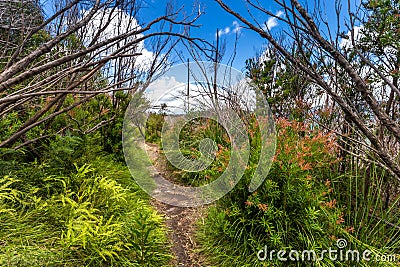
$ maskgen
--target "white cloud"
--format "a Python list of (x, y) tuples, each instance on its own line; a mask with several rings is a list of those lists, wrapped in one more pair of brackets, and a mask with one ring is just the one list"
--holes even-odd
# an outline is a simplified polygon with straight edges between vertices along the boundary
[[(82, 32), (83, 42), (87, 47), (92, 42), (97, 43), (117, 36), (129, 32), (129, 31), (140, 30), (141, 28), (136, 19), (122, 10), (109, 8), (98, 10), (97, 12), (87, 24), (87, 27), (84, 27), (84, 32)], [(156, 57), (153, 52), (146, 49), (143, 40), (136, 45), (131, 46), (122, 53), (127, 54), (140, 53), (143, 55), (136, 57), (135, 67), (142, 70), (146, 70)], [(120, 41), (115, 43), (106, 50), (100, 52), (97, 56), (101, 58), (114, 52), (118, 48), (123, 46), (128, 42), (132, 41), (137, 38), (141, 38), (144, 34), (136, 34), (138, 35), (133, 35), (127, 38), (124, 38)], [(91, 10), (82, 10), (82, 17), (85, 17)], [(96, 40), (92, 40), (97, 34), (99, 30), (104, 28)], [(108, 25), (105, 24), (109, 21)]]
[[(196, 76), (199, 80), (193, 77), (189, 85), (189, 98), (187, 94), (187, 83), (179, 79), (182, 73), (174, 71), (163, 76), (151, 83), (145, 91), (146, 98), (150, 100), (151, 106), (150, 110), (157, 113), (162, 105), (166, 103), (167, 113), (172, 114), (183, 114), (187, 109), (187, 104), (189, 100), (190, 109), (199, 110), (207, 110), (213, 107), (213, 90), (210, 84), (206, 81)], [(243, 109), (252, 110), (256, 107), (256, 101), (255, 92), (248, 85), (248, 80), (241, 75), (230, 77), (231, 81), (224, 80), (225, 86), (218, 87), (218, 101), (221, 106), (229, 106), (232, 101), (240, 105)], [(197, 73), (197, 70), (193, 69), (194, 73)]]
[[(163, 76), (151, 83), (145, 91), (146, 98), (150, 100), (152, 107), (154, 107), (149, 110), (156, 112), (158, 111), (161, 104), (166, 104), (167, 109), (168, 113), (173, 114), (180, 114), (184, 113), (187, 97), (186, 98), (187, 83), (177, 81), (175, 76)], [(197, 98), (199, 97), (198, 86), (192, 83), (191, 82), (189, 86), (190, 90), (190, 97), (189, 101), (191, 106), (195, 104)]]
[(269, 30), (278, 25), (277, 19), (274, 17), (270, 17), (272, 18), (269, 18), (266, 24), (266, 28)]
[(230, 28), (228, 27), (224, 28), (226, 29), (220, 30), (219, 29), (218, 34), (219, 36), (226, 35), (230, 33)]
[(275, 15), (276, 17), (272, 17), (268, 18), (267, 22), (265, 24), (264, 22), (263, 30), (265, 31), (270, 30), (278, 25), (278, 21), (277, 17), (282, 17), (284, 14), (284, 12), (282, 11), (278, 11)]
[(241, 29), (241, 27), (237, 21), (233, 21), (232, 26), (233, 24), (233, 30), (231, 30), (235, 33), (240, 33)]
[[(352, 46), (351, 36), (351, 32), (350, 30), (346, 35), (345, 33), (345, 37), (342, 37), (341, 41), (340, 39), (339, 47), (344, 48), (351, 48)], [(360, 26), (355, 26), (354, 29), (354, 37), (355, 41), (360, 40), (360, 39), (362, 36), (361, 30), (365, 27), (362, 25)]]
[(218, 31), (218, 34), (219, 36), (231, 34), (240, 34), (241, 28), (241, 27), (237, 21), (233, 21), (231, 26), (225, 27), (225, 28)]
[(186, 85), (186, 83), (178, 82), (174, 76), (165, 76), (158, 79), (157, 79), (149, 85), (145, 92), (145, 94), (149, 99), (150, 101), (155, 102), (157, 101), (167, 93), (171, 91), (178, 91), (183, 89)]
[(280, 12), (279, 10), (276, 14), (276, 16), (281, 17), (284, 15), (284, 12), (280, 10)]
[(273, 50), (272, 50), (267, 46), (265, 46), (263, 51), (262, 52), (258, 57), (258, 62), (260, 63), (264, 63), (262, 62), (267, 61), (273, 58), (274, 57), (274, 53)]

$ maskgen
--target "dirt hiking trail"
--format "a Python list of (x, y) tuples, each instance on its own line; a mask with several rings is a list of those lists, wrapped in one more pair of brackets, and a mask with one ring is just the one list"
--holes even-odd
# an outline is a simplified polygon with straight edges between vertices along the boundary
[[(200, 267), (208, 266), (204, 262), (204, 257), (195, 251), (199, 249), (199, 246), (196, 242), (194, 237), (196, 226), (196, 222), (204, 218), (206, 211), (206, 207), (186, 208), (182, 207), (178, 207), (163, 203), (153, 198), (151, 203), (159, 213), (165, 217), (165, 222), (168, 229), (168, 236), (171, 246), (171, 250), (175, 257), (171, 262), (171, 266)], [(145, 147), (154, 167), (158, 170), (156, 173), (153, 169), (151, 174), (156, 180), (157, 176), (161, 176), (167, 179), (171, 182), (174, 182), (174, 177), (170, 170), (168, 169), (166, 159), (160, 153), (158, 145), (147, 143), (146, 142)], [(161, 182), (156, 190), (163, 191), (163, 186)]]

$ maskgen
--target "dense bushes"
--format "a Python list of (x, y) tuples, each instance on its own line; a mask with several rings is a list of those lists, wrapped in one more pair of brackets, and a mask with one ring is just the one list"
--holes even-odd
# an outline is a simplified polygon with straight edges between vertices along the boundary
[(200, 148), (199, 147), (202, 140), (208, 138), (215, 141), (217, 145), (216, 156), (216, 160), (212, 161), (209, 167), (201, 171), (195, 172), (188, 172), (178, 169), (169, 163), (168, 166), (173, 173), (177, 181), (187, 185), (196, 186), (204, 185), (211, 182), (219, 177), (225, 170), (228, 165), (230, 158), (230, 142), (229, 137), (224, 128), (215, 121), (211, 119), (200, 118), (196, 118), (185, 124), (179, 134), (180, 153), (186, 158), (190, 160), (198, 160), (201, 156)]
[[(256, 254), (261, 250), (275, 251), (284, 250), (288, 252), (293, 249), (297, 251), (314, 250), (318, 259), (324, 249), (337, 248), (337, 239), (344, 238), (349, 243), (347, 248), (362, 251), (366, 249), (373, 251), (373, 256), (396, 252), (395, 248), (399, 243), (399, 238), (395, 227), (387, 227), (396, 224), (393, 205), (384, 213), (377, 191), (383, 190), (377, 170), (367, 175), (358, 173), (339, 173), (338, 148), (333, 134), (327, 133), (303, 122), (291, 121), (279, 119), (276, 124), (277, 138), (276, 151), (269, 174), (260, 188), (252, 194), (247, 189), (259, 162), (261, 142), (260, 131), (254, 115), (246, 119), (248, 126), (248, 134), (251, 148), (249, 161), (244, 175), (234, 189), (209, 208), (208, 217), (199, 224), (198, 236), (204, 252), (209, 256), (212, 263), (221, 266), (346, 266), (355, 262), (331, 260), (328, 256), (318, 261), (299, 260), (286, 262), (279, 260), (277, 256), (261, 261)], [(218, 178), (228, 165), (231, 147), (228, 135), (217, 122), (207, 119), (197, 119), (186, 124), (179, 135), (180, 150), (188, 159), (196, 159), (201, 157), (198, 147), (202, 139), (209, 138), (216, 141), (218, 145), (215, 159), (209, 167), (199, 172), (186, 172), (170, 166), (176, 177), (185, 184), (194, 186), (203, 185)], [(370, 177), (370, 185), (360, 184), (364, 177)], [(371, 262), (358, 262), (363, 266), (371, 266)], [(379, 215), (371, 219), (371, 213)], [(376, 189), (367, 189), (371, 185)], [(361, 196), (360, 191), (366, 192)]]
[[(133, 181), (127, 168), (112, 160), (112, 156), (106, 155), (99, 156), (99, 152), (89, 151), (78, 137), (59, 137), (51, 146), (49, 157), (37, 162), (25, 163), (18, 160), (19, 156), (9, 150), (3, 150), (2, 160), (0, 160), (0, 220), (2, 226), (0, 230), (0, 266), (159, 266), (167, 263), (170, 258), (167, 251), (165, 230), (162, 224), (162, 218), (147, 204), (147, 198)], [(65, 164), (73, 164), (66, 169)], [(71, 156), (80, 156), (73, 160)]]
[[(373, 259), (380, 255), (398, 253), (399, 238), (396, 217), (395, 204), (385, 209), (379, 192), (384, 190), (382, 176), (377, 168), (371, 168), (368, 174), (354, 170), (350, 173), (338, 174), (338, 148), (332, 135), (311, 127), (302, 122), (290, 121), (282, 119), (277, 121), (277, 146), (271, 169), (262, 186), (253, 193), (249, 193), (248, 186), (258, 163), (261, 140), (257, 125), (253, 117), (248, 129), (251, 147), (250, 159), (244, 176), (235, 188), (210, 208), (207, 218), (199, 224), (198, 236), (204, 252), (208, 255), (213, 263), (220, 266), (350, 266), (356, 262), (333, 260), (327, 256), (320, 260), (311, 261), (307, 260), (283, 261), (278, 259), (276, 252), (280, 250), (286, 250), (286, 259), (290, 250), (302, 251), (313, 250), (317, 259), (322, 255), (322, 251), (330, 248), (337, 249), (337, 241), (341, 238), (348, 242), (346, 249), (371, 250)], [(209, 168), (199, 173), (176, 172), (180, 177), (193, 179), (193, 182), (184, 180), (188, 184), (196, 184), (206, 177), (217, 178), (224, 169), (215, 166), (226, 166), (230, 149), (226, 141), (220, 141), (216, 159)], [(220, 130), (216, 127), (211, 130), (210, 124), (202, 123), (201, 131), (195, 126), (186, 130), (194, 130), (191, 134), (185, 133), (181, 134), (183, 150), (196, 157), (196, 150), (186, 148), (189, 144), (193, 145), (198, 138), (218, 136), (209, 132)], [(275, 251), (275, 256), (260, 254), (267, 257), (264, 262), (258, 258), (258, 251)], [(356, 263), (361, 266), (373, 266), (376, 262), (361, 261)], [(385, 266), (395, 266), (393, 262), (385, 262)], [(369, 184), (363, 183), (365, 177), (369, 178)]]
[[(257, 257), (257, 252), (266, 246), (270, 250), (313, 249), (317, 251), (332, 246), (334, 242), (342, 233), (343, 213), (337, 206), (333, 194), (332, 184), (336, 178), (332, 170), (337, 160), (335, 156), (335, 146), (332, 138), (318, 131), (314, 131), (304, 124), (299, 122), (290, 122), (286, 120), (278, 120), (277, 125), (277, 151), (270, 171), (265, 181), (259, 189), (251, 194), (247, 192), (247, 188), (249, 177), (244, 177), (243, 181), (231, 192), (220, 201), (216, 207), (211, 208), (209, 215), (199, 234), (206, 251), (222, 266), (254, 266), (262, 265), (271, 266), (286, 266), (290, 263), (279, 261), (275, 258), (265, 263), (261, 262)], [(251, 177), (257, 157), (251, 157), (252, 161), (245, 175)], [(260, 149), (254, 146), (253, 153)]]
[[(49, 120), (44, 124), (33, 127), (30, 131), (26, 132), (22, 138), (15, 143), (17, 149), (24, 148), (27, 152), (25, 156), (28, 161), (37, 158), (46, 157), (48, 153), (53, 153), (58, 149), (61, 154), (63, 149), (67, 149), (75, 141), (79, 139), (83, 142), (88, 142), (90, 138), (94, 135), (96, 139), (94, 143), (101, 146), (101, 150), (112, 154), (117, 161), (124, 161), (122, 149), (122, 142), (121, 138), (124, 113), (127, 106), (132, 97), (130, 93), (120, 92), (116, 92), (112, 98), (110, 95), (98, 95), (68, 112), (59, 115)], [(40, 106), (49, 103), (52, 99), (51, 97), (43, 98), (37, 100), (37, 106), (29, 107), (21, 106), (20, 112), (12, 112), (2, 115), (0, 122), (0, 128), (4, 130), (0, 132), (0, 142), (8, 139), (18, 129), (23, 125), (24, 121), (35, 114)], [(77, 97), (69, 95), (65, 97), (58, 107), (52, 108), (44, 114), (49, 116), (61, 108), (65, 108), (73, 104)], [(58, 140), (60, 136), (71, 136), (69, 140), (66, 139)], [(64, 142), (66, 146), (56, 142)], [(74, 153), (79, 153), (78, 148)]]
[(146, 122), (146, 126), (145, 141), (147, 142), (160, 144), (161, 138), (162, 127), (164, 122), (164, 114), (150, 113), (148, 118)]

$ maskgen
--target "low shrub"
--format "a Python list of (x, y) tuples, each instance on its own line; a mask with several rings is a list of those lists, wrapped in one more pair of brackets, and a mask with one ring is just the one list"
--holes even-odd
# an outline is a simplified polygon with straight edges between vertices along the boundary
[[(129, 172), (125, 166), (112, 160), (112, 156), (101, 155), (95, 159), (92, 155), (91, 164), (76, 164), (62, 172), (61, 162), (51, 162), (45, 159), (41, 162), (21, 163), (14, 159), (13, 167), (6, 163), (12, 159), (10, 155), (7, 160), (0, 160), (2, 166), (9, 166), (2, 170), (0, 176), (0, 221), (2, 226), (0, 230), (0, 266), (161, 266), (166, 265), (170, 259), (163, 220), (148, 204), (148, 199), (133, 181)], [(75, 161), (82, 163), (84, 157)]]
[[(201, 171), (194, 172), (184, 171), (177, 168), (168, 161), (168, 166), (173, 173), (178, 182), (184, 184), (192, 186), (199, 186), (207, 184), (215, 180), (224, 172), (228, 165), (230, 159), (231, 149), (231, 145), (228, 133), (225, 130), (219, 123), (212, 119), (196, 118), (185, 124), (179, 134), (179, 143), (180, 153), (186, 158), (190, 160), (199, 160), (202, 155), (199, 148), (201, 141), (207, 138), (214, 140), (217, 145), (216, 149), (215, 158), (208, 167)], [(175, 131), (175, 128), (170, 130)]]
[[(314, 249), (317, 253), (326, 248), (334, 246), (335, 242), (343, 233), (343, 212), (337, 205), (333, 190), (333, 185), (338, 177), (334, 172), (337, 159), (334, 139), (329, 135), (317, 130), (313, 130), (304, 123), (284, 120), (278, 120), (277, 125), (277, 142), (276, 153), (269, 173), (261, 187), (253, 193), (248, 192), (248, 184), (258, 162), (257, 155), (251, 155), (249, 165), (244, 177), (235, 188), (218, 202), (216, 206), (210, 209), (207, 219), (200, 226), (199, 236), (205, 252), (220, 266), (279, 266), (302, 265), (298, 262), (294, 263), (280, 261), (275, 257), (266, 261), (260, 261), (257, 256), (257, 252), (266, 248), (270, 251), (289, 250), (293, 249), (298, 251)], [(260, 147), (255, 147), (258, 143), (256, 135), (252, 141), (252, 153), (258, 153)], [(325, 260), (314, 264), (321, 266), (332, 266), (332, 262)]]
[(146, 132), (145, 141), (148, 142), (153, 143), (160, 144), (161, 138), (161, 134), (164, 121), (164, 114), (150, 113), (148, 118), (146, 122)]

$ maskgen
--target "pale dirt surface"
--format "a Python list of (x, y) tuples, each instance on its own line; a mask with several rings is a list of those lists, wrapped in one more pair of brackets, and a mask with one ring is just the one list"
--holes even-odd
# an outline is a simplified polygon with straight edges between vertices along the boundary
[[(204, 217), (206, 213), (206, 207), (187, 208), (174, 206), (160, 202), (153, 198), (151, 203), (159, 213), (164, 216), (166, 225), (169, 231), (168, 234), (171, 246), (171, 250), (175, 257), (176, 258), (170, 262), (171, 266), (179, 266), (192, 267), (207, 266), (204, 262), (204, 257), (198, 252), (199, 246), (196, 242), (194, 234), (195, 235), (196, 223)], [(172, 182), (174, 182), (173, 174), (168, 170), (165, 158), (160, 153), (157, 145), (146, 143), (145, 147), (150, 158), (157, 170), (157, 172), (152, 171), (153, 178), (160, 175)], [(161, 183), (156, 190), (163, 190)]]

